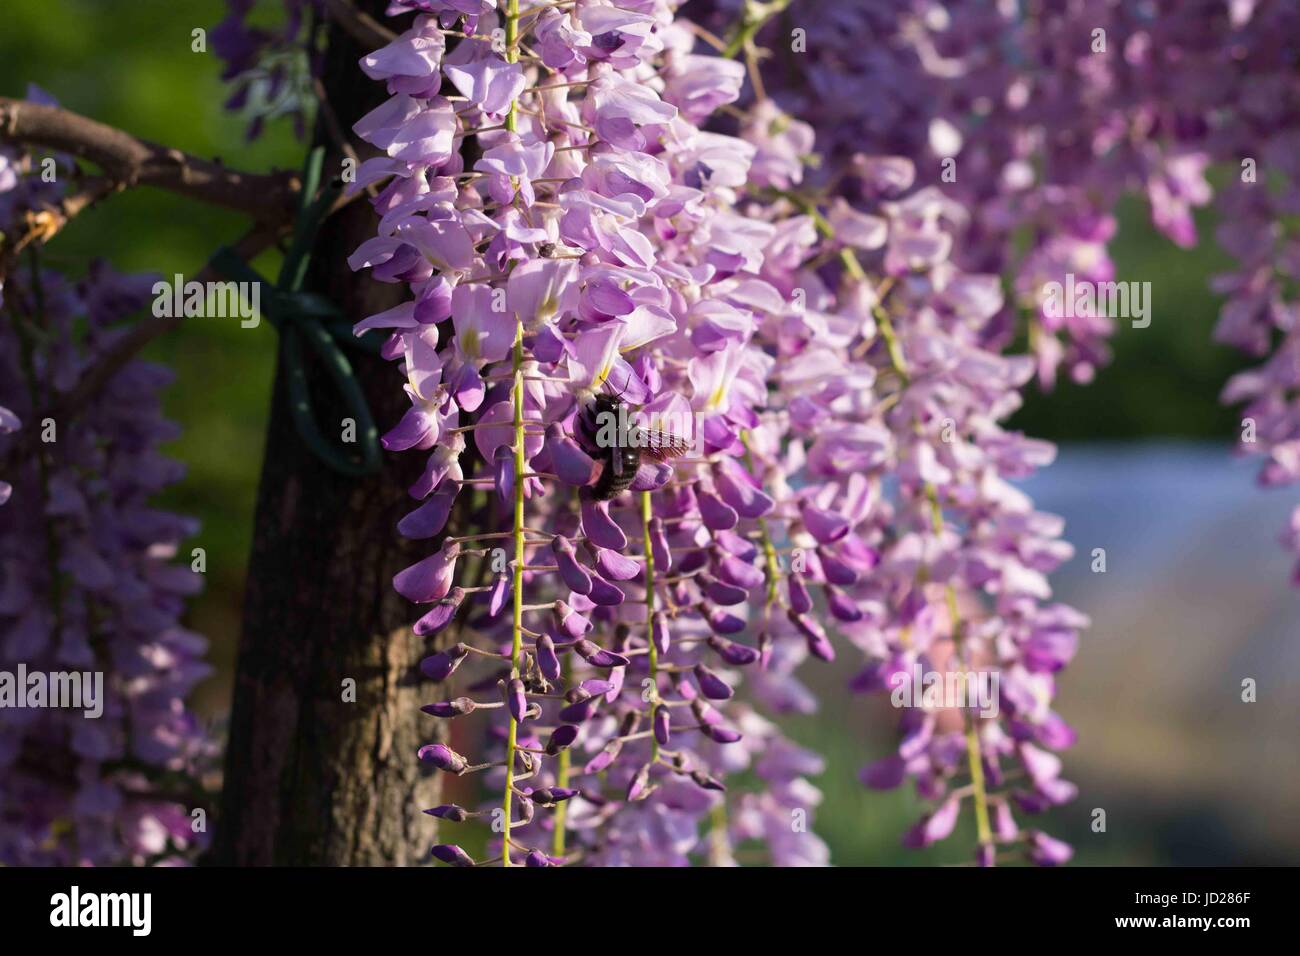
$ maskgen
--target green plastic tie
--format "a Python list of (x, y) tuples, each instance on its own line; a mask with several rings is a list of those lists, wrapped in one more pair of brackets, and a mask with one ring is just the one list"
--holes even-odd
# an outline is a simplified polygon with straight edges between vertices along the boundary
[[(338, 344), (339, 340), (369, 354), (377, 354), (381, 346), (377, 337), (356, 338), (340, 310), (323, 295), (301, 290), (311, 263), (311, 251), (319, 226), (338, 197), (339, 183), (330, 183), (321, 191), (320, 185), (325, 149), (317, 146), (308, 156), (292, 239), (275, 285), (263, 299), (261, 313), (279, 333), (295, 429), (312, 452), (335, 471), (355, 478), (378, 472), (381, 462), (378, 434), (365, 397), (348, 358)], [(307, 382), (304, 341), (320, 359), (354, 421), (362, 460), (358, 461), (326, 438), (317, 423)], [(221, 247), (209, 264), (222, 274), (239, 281), (259, 283), (263, 289), (269, 288), (263, 277), (229, 247)]]

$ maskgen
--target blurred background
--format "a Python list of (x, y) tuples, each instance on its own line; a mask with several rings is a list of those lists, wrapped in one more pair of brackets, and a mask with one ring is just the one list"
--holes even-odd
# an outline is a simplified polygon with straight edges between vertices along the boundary
[[(1093, 617), (1078, 656), (1061, 681), (1059, 707), (1081, 736), (1064, 760), (1081, 796), (1047, 821), (1047, 829), (1073, 843), (1083, 864), (1279, 864), (1300, 859), (1300, 768), (1295, 737), (1300, 724), (1300, 593), (1289, 587), (1290, 563), (1276, 541), (1292, 505), (1286, 494), (1257, 491), (1251, 465), (1230, 456), (1239, 416), (1216, 402), (1221, 385), (1244, 363), (1238, 354), (1210, 341), (1219, 301), (1207, 291), (1207, 277), (1227, 265), (1215, 250), (1179, 251), (1153, 232), (1141, 203), (1122, 207), (1120, 235), (1113, 247), (1121, 279), (1152, 282), (1154, 319), (1147, 329), (1121, 328), (1114, 340), (1115, 359), (1088, 388), (1066, 384), (1049, 394), (1031, 393), (1012, 426), (1062, 443), (1058, 462), (1025, 485), (1041, 509), (1063, 515), (1077, 555), (1054, 579), (1058, 597)], [(250, 170), (299, 167), (303, 150), (286, 123), (271, 123), (258, 142), (244, 141), (245, 120), (226, 112), (216, 56), (191, 51), (191, 30), (212, 27), (226, 14), (222, 0), (6, 0), (0, 34), (0, 95), (22, 96), (34, 82), (67, 107), (141, 136)], [(168, 412), (185, 430), (169, 451), (189, 468), (187, 479), (169, 491), (164, 504), (203, 521), (198, 541), (208, 553), (207, 589), (191, 606), (188, 624), (209, 637), (216, 674), (199, 689), (198, 708), (213, 718), (227, 710), (276, 344), (270, 325), (248, 330), (226, 319), (190, 319), (146, 353), (178, 373), (165, 399)], [(805, 667), (804, 678), (823, 694), (824, 713), (792, 722), (790, 736), (827, 756), (815, 828), (830, 845), (833, 863), (920, 865), (961, 861), (974, 840), (957, 838), (923, 853), (901, 849), (898, 836), (920, 811), (912, 792), (868, 793), (856, 782), (859, 767), (892, 749), (888, 701), (850, 697), (843, 689), (857, 662), (844, 642), (837, 666)], [(93, 256), (106, 256), (119, 270), (193, 275), (217, 246), (239, 238), (242, 218), (156, 191), (125, 192), (76, 220), (45, 253), (48, 262), (76, 275)], [(1258, 703), (1241, 703), (1241, 681), (1249, 677), (1258, 683)], [(1107, 573), (1090, 572), (1092, 549), (1106, 548)], [(1106, 809), (1107, 832), (1090, 831), (1093, 808)], [(254, 265), (273, 274), (275, 255)], [(1213, 219), (1201, 218), (1202, 236), (1211, 235)]]

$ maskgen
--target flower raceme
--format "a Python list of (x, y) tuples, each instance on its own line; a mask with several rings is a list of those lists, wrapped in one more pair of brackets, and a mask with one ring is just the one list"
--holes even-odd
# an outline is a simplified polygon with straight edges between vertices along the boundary
[[(918, 846), (946, 837), (967, 801), (977, 820), (980, 862), (993, 862), (997, 846), (1034, 845), (1011, 811), (1035, 812), (1071, 796), (1046, 751), (1069, 745), (1070, 731), (1043, 703), (1084, 619), (1069, 609), (1044, 605), (1045, 574), (1068, 555), (1057, 520), (1040, 514), (1006, 482), (1051, 459), (1051, 448), (999, 430), (1033, 364), (992, 352), (976, 333), (1003, 305), (996, 279), (965, 274), (949, 263), (960, 206), (933, 189), (904, 195), (863, 166), (858, 204), (797, 196), (811, 131), (760, 99), (735, 137), (700, 126), (740, 95), (744, 67), (729, 59), (694, 54), (694, 33), (663, 4), (544, 6), (521, 23), (516, 11), (395, 3), (420, 10), (409, 30), (361, 63), (392, 95), (355, 128), (385, 155), (362, 164), (356, 187), (375, 186), (381, 233), (356, 251), (351, 265), (410, 288), (412, 301), (358, 323), (357, 334), (386, 329), (385, 355), (400, 361), (412, 407), (383, 442), (430, 455), (402, 531), (444, 543), (394, 582), (408, 599), (433, 606), (416, 625), (427, 636), (454, 626), (458, 642), (424, 662), (426, 676), (442, 681), (469, 659), (492, 662), (467, 697), (425, 708), (442, 719), (491, 708), (504, 759), (477, 763), (438, 744), (419, 755), (445, 773), (489, 772), (504, 798), (487, 812), (449, 806), (428, 811), (453, 822), (491, 812), (503, 862), (685, 862), (697, 851), (699, 820), (717, 821), (725, 774), (754, 765), (771, 789), (736, 801), (744, 812), (711, 841), (710, 859), (730, 862), (729, 841), (761, 836), (777, 862), (825, 862), (825, 848), (789, 821), (816, 798), (802, 775), (818, 768), (747, 703), (733, 702), (735, 675), (748, 671), (755, 702), (781, 712), (814, 706), (792, 672), (806, 655), (834, 658), (825, 618), (872, 659), (857, 686), (870, 690), (911, 665), (1001, 667), (1008, 676), (1002, 719), (920, 711), (905, 714), (899, 754), (866, 775), (875, 784), (911, 777), (936, 807), (907, 839)], [(648, 421), (688, 409), (697, 423), (696, 454), (671, 466), (641, 457), (626, 496), (596, 494), (616, 456), (584, 424), (594, 402), (611, 391)], [(1033, 788), (1003, 794), (1002, 761), (1034, 764)], [(444, 863), (473, 863), (458, 846), (434, 848)]]
[[(478, 763), (440, 743), (422, 748), (420, 758), (446, 774), (486, 773), (503, 798), (489, 809), (429, 808), (445, 822), (490, 815), (503, 864), (549, 865), (566, 862), (685, 862), (697, 848), (699, 821), (718, 818), (724, 773), (748, 766), (779, 733), (749, 706), (730, 703), (740, 673), (765, 668), (757, 682), (781, 687), (799, 654), (772, 651), (773, 638), (798, 636), (769, 599), (761, 616), (748, 613), (750, 594), (766, 585), (758, 523), (777, 508), (745, 463), (744, 433), (758, 426), (771, 361), (756, 343), (758, 316), (749, 305), (769, 225), (734, 211), (754, 149), (741, 139), (702, 130), (699, 123), (739, 94), (741, 66), (692, 56), (693, 38), (664, 4), (543, 6), (522, 17), (516, 7), (396, 3), (418, 14), (398, 40), (364, 58), (360, 67), (391, 94), (355, 128), (384, 155), (361, 165), (356, 188), (375, 186), (381, 231), (353, 254), (350, 264), (411, 288), (411, 301), (358, 323), (356, 332), (385, 331), (384, 353), (401, 364), (411, 407), (383, 444), (427, 453), (427, 467), (410, 492), (423, 502), (403, 522), (403, 533), (442, 541), (435, 552), (396, 577), (398, 591), (429, 609), (415, 627), (427, 637), (451, 630), (459, 640), (423, 662), (425, 676), (443, 681), (462, 666), (471, 667), (469, 695), (424, 708), (440, 720), (491, 709), (498, 757)], [(747, 804), (746, 831), (764, 833), (810, 790), (799, 774), (817, 771), (812, 757), (758, 770), (774, 790)], [(660, 434), (698, 422), (698, 432), (674, 437), (697, 451), (671, 465), (623, 440), (613, 448), (592, 413), (599, 402), (610, 410), (636, 409), (633, 435)], [(824, 846), (806, 833), (784, 856), (824, 861)], [(457, 866), (475, 862), (459, 846), (439, 845), (434, 857)], [(629, 446), (631, 475), (610, 483)]]
[[(211, 670), (202, 660), (207, 641), (180, 625), (185, 598), (200, 588), (200, 576), (174, 562), (181, 542), (197, 530), (192, 520), (151, 507), (149, 499), (181, 477), (181, 466), (159, 454), (159, 445), (176, 438), (176, 427), (162, 417), (157, 393), (172, 380), (167, 369), (147, 362), (130, 361), (107, 380), (99, 400), (73, 414), (46, 414), (123, 335), (123, 320), (150, 300), (153, 276), (120, 276), (98, 260), (78, 283), (40, 266), (38, 253), (30, 253), (32, 269), (17, 269), (3, 287), (0, 359), (0, 458), (7, 463), (0, 512), (0, 672), (8, 682), (15, 674), (98, 675), (103, 692), (92, 715), (50, 698), (32, 709), (0, 708), (0, 865), (112, 865), (186, 862), (206, 837), (191, 819), (201, 776), (213, 763), (216, 747), (184, 698)], [(31, 170), (30, 157), (13, 157), (8, 178), (0, 168), (0, 230), (11, 233), (26, 212), (42, 208), (63, 189), (16, 170)], [(69, 158), (55, 155), (64, 182)]]

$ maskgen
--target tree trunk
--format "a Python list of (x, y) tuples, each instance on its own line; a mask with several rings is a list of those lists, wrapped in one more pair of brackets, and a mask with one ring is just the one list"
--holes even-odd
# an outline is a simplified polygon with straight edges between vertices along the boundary
[[(394, 530), (398, 519), (414, 505), (404, 492), (423, 464), (418, 454), (385, 455), (382, 473), (361, 480), (338, 475), (313, 455), (294, 430), (283, 367), (276, 378), (259, 495), (235, 685), (223, 796), (212, 861), (224, 865), (405, 865), (427, 860), (435, 821), (420, 810), (437, 803), (437, 780), (421, 770), (416, 754), (419, 744), (437, 739), (435, 722), (422, 717), (417, 665), (426, 652), (408, 626), (417, 614), (392, 588), (392, 576), (428, 550), (404, 543)], [(377, 228), (369, 202), (355, 201), (325, 222), (316, 243), (308, 287), (328, 295), (352, 322), (395, 305), (404, 296), (404, 286), (380, 284), (347, 268), (346, 257)], [(344, 129), (384, 99), (383, 85), (365, 81), (356, 64), (364, 52), (346, 33), (331, 23), (322, 79), (333, 111)], [(381, 433), (397, 421), (407, 405), (394, 364), (351, 350), (347, 351)], [(338, 439), (346, 412), (307, 348), (313, 402), (323, 433)], [(317, 139), (337, 155), (325, 122), (318, 122)], [(355, 702), (344, 702), (344, 680), (356, 681)], [(384, 0), (359, 5), (381, 17)]]

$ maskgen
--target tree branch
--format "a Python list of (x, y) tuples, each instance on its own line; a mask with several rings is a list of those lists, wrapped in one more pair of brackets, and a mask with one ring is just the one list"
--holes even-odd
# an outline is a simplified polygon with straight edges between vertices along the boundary
[[(30, 423), (36, 426), (47, 417), (61, 422), (74, 416), (97, 395), (101, 388), (154, 339), (177, 328), (183, 320), (181, 316), (158, 316), (150, 315), (135, 324), (100, 355), (82, 375), (73, 388), (47, 407), (36, 411)], [(240, 258), (249, 261), (287, 234), (290, 228), (286, 225), (277, 227), (258, 226), (245, 235), (233, 248)], [(27, 454), (35, 441), (40, 428), (24, 428), (2, 461), (6, 464)], [(221, 280), (221, 275), (209, 264), (192, 280), (201, 283)]]
[(396, 39), (398, 34), (358, 9), (348, 0), (325, 0), (325, 6), (331, 18), (338, 22), (349, 35), (366, 49), (374, 50), (384, 46)]
[(248, 214), (260, 222), (279, 223), (291, 220), (301, 182), (295, 173), (250, 174), (228, 169), (218, 162), (209, 161), (134, 137), (126, 132), (64, 109), (0, 96), (0, 141), (40, 146), (74, 155), (100, 166), (109, 180), (123, 186), (149, 185)]

